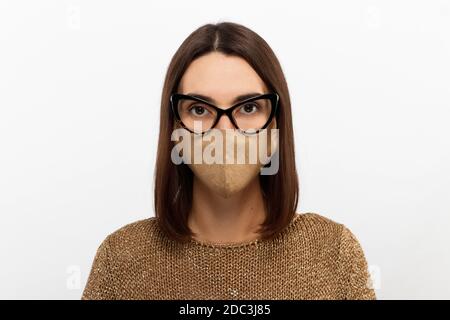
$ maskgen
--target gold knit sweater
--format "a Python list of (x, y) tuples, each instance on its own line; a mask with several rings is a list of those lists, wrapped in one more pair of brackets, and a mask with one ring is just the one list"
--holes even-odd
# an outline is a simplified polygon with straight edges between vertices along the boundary
[(249, 299), (376, 299), (363, 250), (357, 239), (346, 226), (316, 213), (304, 213), (296, 215), (289, 225), (276, 238), (269, 240), (257, 240), (236, 244), (212, 244), (193, 239), (185, 244), (169, 239), (159, 228), (155, 217), (148, 218), (131, 223), (108, 235), (99, 246), (81, 299)]

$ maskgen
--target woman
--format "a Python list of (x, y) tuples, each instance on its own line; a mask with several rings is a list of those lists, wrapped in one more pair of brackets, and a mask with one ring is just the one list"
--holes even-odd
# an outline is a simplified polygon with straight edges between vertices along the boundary
[[(358, 241), (347, 227), (315, 213), (296, 214), (298, 198), (298, 184), (295, 163), (291, 109), (287, 84), (276, 56), (264, 40), (254, 32), (239, 24), (223, 22), (216, 24), (207, 24), (197, 29), (183, 42), (170, 63), (163, 88), (160, 118), (160, 129), (155, 178), (155, 216), (129, 224), (108, 235), (98, 248), (82, 299), (375, 299), (364, 254)], [(233, 132), (234, 145), (247, 146), (266, 129), (271, 129), (270, 142), (259, 146), (268, 146), (270, 150), (269, 160), (250, 163), (192, 161), (196, 156), (190, 144), (184, 149), (175, 143), (174, 132), (180, 130), (188, 134), (188, 139), (179, 139), (206, 147), (205, 140), (198, 140), (214, 132)], [(228, 159), (231, 153), (217, 147), (214, 152)], [(246, 148), (245, 160), (251, 156)]]

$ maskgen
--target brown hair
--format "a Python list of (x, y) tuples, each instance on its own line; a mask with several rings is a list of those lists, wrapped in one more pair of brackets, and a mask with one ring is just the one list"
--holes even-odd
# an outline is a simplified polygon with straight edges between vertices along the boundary
[(189, 35), (181, 45), (173, 57), (168, 68), (161, 97), (160, 128), (156, 163), (155, 184), (155, 213), (160, 227), (172, 240), (187, 241), (193, 234), (188, 225), (188, 216), (191, 208), (192, 196), (193, 174), (190, 168), (185, 164), (176, 165), (171, 160), (171, 151), (175, 143), (171, 139), (171, 135), (174, 128), (174, 116), (170, 106), (170, 95), (175, 92), (186, 69), (193, 60), (201, 56), (214, 51), (243, 58), (257, 73), (269, 89), (279, 94), (279, 104), (276, 119), (279, 130), (279, 169), (275, 175), (260, 175), (260, 183), (264, 196), (264, 203), (267, 210), (267, 218), (260, 227), (260, 235), (262, 239), (270, 239), (287, 226), (294, 216), (298, 201), (299, 185), (295, 166), (294, 143), (290, 100), (287, 84), (280, 63), (266, 41), (253, 31), (239, 24), (230, 22), (221, 22), (216, 24), (207, 24), (200, 27)]

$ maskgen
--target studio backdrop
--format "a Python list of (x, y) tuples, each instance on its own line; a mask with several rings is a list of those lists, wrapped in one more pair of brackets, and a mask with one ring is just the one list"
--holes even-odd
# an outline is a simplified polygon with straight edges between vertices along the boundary
[(300, 187), (298, 212), (315, 212), (348, 226), (358, 239), (365, 253), (378, 299), (450, 299), (450, 293), (450, 59), (450, 0), (414, 1), (323, 1), (109, 1), (65, 0), (18, 1), (1, 0), (0, 9), (0, 299), (80, 299), (98, 246), (107, 235), (128, 223), (154, 216), (154, 172), (158, 139), (160, 105), (164, 76), (172, 56), (188, 34), (203, 24), (230, 21), (250, 27), (266, 40), (279, 58), (289, 86), (295, 139), (294, 144)]

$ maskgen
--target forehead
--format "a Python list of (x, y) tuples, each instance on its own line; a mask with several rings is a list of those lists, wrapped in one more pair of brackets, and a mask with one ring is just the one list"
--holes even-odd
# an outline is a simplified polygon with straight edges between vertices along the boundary
[(191, 63), (180, 80), (179, 93), (196, 93), (211, 97), (219, 103), (228, 104), (232, 102), (236, 96), (251, 92), (257, 92), (264, 93), (268, 91), (263, 81), (252, 67), (242, 58), (235, 56), (230, 56), (217, 52), (213, 52), (198, 58)]

